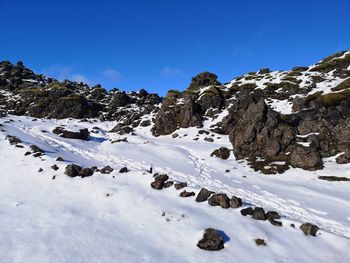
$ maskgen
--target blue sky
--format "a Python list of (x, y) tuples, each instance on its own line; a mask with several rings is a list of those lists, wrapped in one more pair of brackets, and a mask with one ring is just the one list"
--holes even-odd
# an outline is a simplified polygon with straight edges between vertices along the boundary
[(107, 88), (118, 88), (129, 91), (142, 88), (163, 94), (169, 89), (176, 88), (182, 90), (186, 88), (195, 74), (204, 71), (211, 71), (218, 75), (220, 81), (225, 82), (236, 76), (265, 67), (273, 69), (288, 69), (294, 66), (311, 64), (324, 57), (340, 50), (350, 49), (350, 1), (297, 1), (269, 1), (179, 0), (77, 1), (34, 1), (0, 0), (0, 60), (9, 60), (14, 63), (19, 60), (37, 72), (61, 79), (67, 78), (92, 84), (100, 83)]

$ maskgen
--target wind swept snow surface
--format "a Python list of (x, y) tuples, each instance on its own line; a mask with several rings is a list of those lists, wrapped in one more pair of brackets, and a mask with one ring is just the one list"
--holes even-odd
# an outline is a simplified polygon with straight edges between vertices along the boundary
[[(153, 137), (147, 127), (136, 128), (136, 135), (121, 136), (108, 132), (116, 123), (94, 121), (90, 123), (77, 120), (37, 120), (27, 117), (8, 116), (0, 119), (4, 132), (0, 132), (0, 263), (25, 262), (178, 262), (251, 262), (255, 261), (266, 262), (350, 262), (350, 182), (331, 182), (319, 180), (317, 176), (328, 175), (349, 177), (350, 165), (337, 165), (333, 157), (325, 161), (325, 168), (319, 171), (309, 172), (299, 169), (291, 169), (280, 175), (265, 175), (253, 171), (245, 161), (236, 161), (232, 155), (226, 161), (209, 155), (213, 150), (223, 146), (232, 148), (226, 135), (213, 134), (214, 142), (205, 142), (206, 134), (197, 135), (198, 129), (190, 128), (176, 131), (180, 136), (174, 139), (170, 136)], [(197, 204), (193, 197), (181, 198), (178, 191), (172, 187), (158, 191), (151, 188), (152, 175), (146, 171), (152, 166), (155, 172), (166, 172), (172, 180), (188, 182), (187, 191), (193, 191), (197, 194), (202, 187), (242, 198), (244, 206), (262, 206), (266, 211), (275, 210), (281, 214), (283, 227), (272, 226), (268, 221), (258, 221), (240, 215), (240, 209), (225, 209), (209, 206), (207, 202)], [(223, 231), (227, 237), (222, 251), (210, 252), (199, 249), (196, 245), (208, 226)], [(108, 165), (115, 169), (111, 174), (94, 173), (90, 178), (69, 177), (64, 174), (65, 166), (72, 163), (87, 167), (97, 166), (101, 168)], [(85, 141), (62, 138), (52, 133), (53, 128), (61, 125), (67, 130), (100, 127), (98, 134), (91, 133), (89, 141)], [(321, 227), (316, 237), (305, 236), (298, 227), (305, 222), (313, 223)], [(45, 151), (45, 155), (37, 158), (23, 155), (33, 143)], [(5, 135), (13, 135), (22, 140), (23, 148), (18, 148), (8, 143)], [(268, 246), (257, 246), (254, 241), (257, 237), (264, 239)], [(131, 172), (121, 174), (117, 171), (126, 165)], [(127, 138), (128, 142), (110, 143), (115, 139)], [(64, 157), (64, 162), (55, 161), (58, 156)], [(60, 168), (56, 171), (50, 167), (55, 164)], [(40, 174), (38, 168), (44, 168)]]

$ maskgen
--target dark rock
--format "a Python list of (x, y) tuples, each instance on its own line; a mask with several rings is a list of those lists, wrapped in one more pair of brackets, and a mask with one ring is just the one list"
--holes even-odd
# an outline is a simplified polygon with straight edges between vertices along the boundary
[(31, 145), (30, 148), (31, 149), (33, 153), (43, 153), (44, 151), (37, 146), (35, 145)]
[(146, 127), (151, 125), (151, 121), (149, 120), (145, 120), (141, 122), (140, 125), (142, 127)]
[(53, 133), (60, 136), (60, 137), (72, 139), (88, 140), (89, 134), (89, 132), (87, 128), (81, 129), (80, 128), (79, 132), (75, 132), (66, 130), (64, 128), (60, 127), (56, 127), (53, 131)]
[(252, 216), (254, 212), (253, 208), (252, 207), (249, 207), (245, 208), (240, 211), (241, 215), (245, 216), (250, 215)]
[(82, 170), (82, 167), (79, 166), (74, 164), (71, 164), (66, 166), (65, 171), (64, 173), (69, 176), (71, 177), (75, 177), (80, 175), (80, 171)]
[(302, 168), (308, 170), (314, 170), (319, 169), (323, 167), (323, 162), (321, 157), (319, 153), (313, 148), (306, 147), (299, 145), (297, 145), (292, 152), (290, 156), (290, 163), (292, 166)]
[(275, 211), (268, 211), (266, 214), (266, 218), (272, 225), (277, 226), (282, 226), (282, 222), (276, 220), (276, 219), (280, 219), (282, 217)]
[(124, 138), (120, 139), (114, 140), (110, 143), (114, 144), (113, 143), (127, 142), (128, 142), (127, 138)]
[(188, 192), (185, 190), (178, 195), (181, 197), (190, 197), (195, 196), (195, 193), (193, 192)]
[(7, 135), (6, 138), (9, 142), (11, 145), (15, 145), (22, 142), (20, 139), (15, 136), (9, 135)]
[(93, 169), (89, 168), (82, 168), (79, 173), (79, 176), (83, 178), (86, 177), (92, 176), (94, 172)]
[(267, 245), (264, 239), (256, 238), (258, 239), (254, 239), (255, 242), (257, 246), (266, 246)]
[(59, 157), (55, 160), (58, 161), (63, 161), (65, 160), (61, 157)]
[(310, 223), (305, 223), (301, 225), (300, 228), (306, 236), (307, 235), (316, 236), (317, 231), (319, 230), (318, 226), (315, 225)]
[(24, 156), (25, 155), (26, 156), (32, 154), (31, 152), (25, 152)]
[(208, 200), (209, 205), (214, 206), (219, 206), (226, 209), (230, 207), (230, 201), (227, 195), (226, 194), (218, 193), (220, 194), (215, 194), (211, 196)]
[(225, 160), (229, 158), (230, 154), (229, 148), (228, 150), (226, 147), (220, 147), (220, 148), (213, 151), (211, 155), (211, 156), (215, 156), (217, 157)]
[(155, 181), (151, 183), (151, 187), (154, 189), (159, 190), (163, 189), (164, 185), (164, 182), (166, 181), (160, 180), (155, 180)]
[(185, 187), (187, 187), (187, 183), (185, 182), (178, 182), (180, 183), (175, 183), (174, 186), (176, 190), (179, 190)]
[(217, 80), (218, 76), (214, 74), (209, 72), (203, 72), (196, 75), (196, 76), (192, 78), (192, 82), (191, 82), (189, 87), (187, 88), (193, 90), (212, 85), (221, 85), (221, 83)]
[(166, 181), (164, 184), (164, 188), (168, 188), (172, 186), (174, 183), (173, 181)]
[(205, 229), (203, 237), (197, 244), (198, 247), (204, 250), (215, 251), (220, 250), (224, 248), (224, 240), (219, 231), (211, 228), (207, 228), (209, 229)]
[(52, 169), (56, 171), (57, 170), (60, 168), (55, 164), (51, 166)]
[(232, 198), (230, 200), (230, 207), (233, 208), (238, 208), (242, 206), (242, 202), (241, 198), (235, 197), (237, 196), (232, 196)]
[(167, 174), (163, 174), (155, 173), (153, 176), (155, 181), (159, 181), (157, 180), (165, 182), (166, 181), (170, 178), (169, 177)]
[(113, 172), (114, 169), (109, 166), (106, 166), (99, 171), (103, 174), (111, 174), (109, 173)]
[(176, 138), (180, 135), (178, 133), (174, 133), (173, 135), (172, 133), (172, 138)]
[(339, 164), (345, 164), (350, 163), (350, 151), (346, 152), (336, 158), (336, 162)]
[(214, 139), (209, 137), (205, 137), (204, 140), (208, 142), (214, 142)]
[(16, 144), (15, 147), (18, 148), (24, 148), (24, 146), (19, 144)]
[(40, 167), (38, 171), (39, 173), (44, 171), (43, 170), (42, 168), (41, 168)]
[(345, 177), (329, 176), (320, 176), (317, 178), (321, 180), (334, 181), (350, 181), (350, 178)]
[(266, 216), (263, 208), (259, 207), (255, 207), (253, 213), (252, 218), (256, 220), (266, 220)]
[(198, 194), (196, 198), (196, 202), (204, 202), (208, 200), (208, 199), (214, 192), (207, 190), (209, 189), (203, 188), (202, 188)]
[(44, 153), (38, 152), (35, 153), (31, 156), (35, 157), (39, 157), (43, 155), (43, 154)]
[(127, 167), (124, 167), (120, 169), (119, 172), (120, 173), (127, 173), (129, 171)]

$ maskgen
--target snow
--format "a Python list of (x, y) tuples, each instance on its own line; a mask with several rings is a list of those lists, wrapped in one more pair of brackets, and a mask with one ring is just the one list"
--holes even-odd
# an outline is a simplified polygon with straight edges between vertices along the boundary
[[(349, 176), (350, 165), (336, 165), (334, 157), (326, 159), (324, 170), (310, 172), (299, 169), (289, 169), (284, 174), (268, 176), (253, 171), (245, 161), (236, 161), (232, 156), (226, 161), (209, 155), (215, 149), (223, 146), (231, 148), (228, 137), (212, 133), (197, 136), (198, 128), (178, 129), (179, 137), (174, 139), (170, 136), (152, 137), (149, 127), (137, 127), (135, 135), (121, 136), (106, 132), (115, 126), (116, 122), (80, 122), (76, 120), (37, 120), (27, 117), (9, 116), (0, 120), (6, 132), (0, 132), (0, 257), (2, 263), (15, 262), (233, 262), (252, 262), (259, 258), (259, 262), (349, 262), (350, 229), (349, 182), (330, 182), (316, 179), (322, 175)], [(189, 182), (186, 190), (198, 193), (201, 187), (241, 197), (245, 205), (251, 204), (278, 211), (282, 216), (283, 227), (275, 227), (268, 223), (241, 216), (238, 209), (223, 209), (210, 206), (206, 203), (196, 203), (193, 198), (179, 198), (179, 192), (173, 188), (157, 191), (149, 187), (153, 177), (145, 171), (152, 165), (157, 172), (166, 172), (173, 180)], [(229, 238), (225, 244), (225, 249), (218, 252), (206, 252), (195, 246), (208, 226), (224, 231)], [(110, 166), (116, 169), (109, 175), (97, 173), (87, 178), (71, 178), (63, 174), (65, 166), (71, 162), (84, 166)], [(99, 134), (92, 134), (89, 141), (65, 139), (53, 134), (52, 129), (63, 124), (67, 130), (99, 126)], [(304, 236), (299, 227), (304, 222), (316, 223), (321, 229), (317, 237)], [(23, 155), (32, 143), (45, 150), (45, 156), (37, 158)], [(6, 134), (14, 135), (23, 140), (24, 149), (11, 146), (5, 139)], [(267, 243), (267, 247), (256, 247), (253, 238), (263, 238)], [(131, 171), (120, 175), (117, 170), (126, 165)], [(128, 142), (111, 143), (111, 140), (127, 137)], [(204, 141), (204, 137), (212, 137), (216, 140), (212, 143)], [(56, 172), (49, 167), (56, 163), (60, 169)], [(64, 157), (65, 162), (55, 162), (58, 156)], [(40, 167), (45, 170), (41, 173), (37, 172)], [(11, 118), (14, 122), (3, 123)], [(289, 227), (292, 222), (296, 228)]]
[(270, 106), (274, 110), (283, 114), (290, 114), (293, 112), (292, 109), (293, 104), (292, 102), (287, 100), (269, 99), (270, 100), (265, 100), (266, 104)]

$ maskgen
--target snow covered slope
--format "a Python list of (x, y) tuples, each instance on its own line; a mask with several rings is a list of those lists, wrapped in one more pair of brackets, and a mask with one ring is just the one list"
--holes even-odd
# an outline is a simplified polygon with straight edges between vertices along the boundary
[[(255, 262), (264, 262), (350, 262), (350, 211), (349, 200), (350, 182), (332, 182), (319, 180), (318, 176), (331, 175), (349, 177), (350, 164), (335, 165), (335, 157), (325, 159), (325, 169), (311, 172), (299, 169), (289, 169), (284, 174), (266, 175), (253, 171), (245, 161), (237, 161), (231, 156), (227, 161), (209, 155), (213, 150), (223, 146), (231, 147), (227, 136), (213, 133), (197, 135), (198, 128), (179, 129), (177, 139), (171, 136), (153, 137), (149, 127), (135, 127), (135, 135), (129, 134), (123, 136), (108, 132), (117, 122), (83, 121), (74, 119), (54, 120), (13, 116), (9, 115), (0, 119), (0, 161), (0, 257), (2, 263), (15, 262)], [(276, 227), (265, 221), (257, 221), (241, 215), (239, 209), (225, 209), (209, 206), (207, 202), (198, 204), (193, 197), (181, 198), (178, 191), (173, 187), (157, 191), (151, 188), (152, 175), (146, 171), (152, 166), (155, 172), (166, 172), (172, 180), (188, 183), (187, 191), (193, 191), (197, 194), (202, 187), (242, 198), (244, 207), (260, 206), (267, 210), (275, 210), (281, 214), (283, 227)], [(225, 232), (225, 249), (215, 252), (210, 252), (199, 249), (196, 244), (208, 226)], [(93, 176), (84, 178), (71, 178), (64, 174), (65, 165), (73, 163), (86, 167), (96, 166), (100, 168), (108, 165), (115, 169), (110, 175), (95, 172)], [(91, 133), (88, 141), (62, 138), (51, 132), (54, 128), (63, 125), (68, 130), (99, 127), (98, 133)], [(316, 237), (305, 236), (298, 226), (306, 222), (315, 223), (320, 229)], [(24, 155), (33, 144), (44, 150), (46, 155), (35, 158), (31, 155)], [(7, 134), (22, 139), (23, 148), (12, 146), (5, 138)], [(264, 239), (268, 246), (257, 246), (254, 241), (257, 237)], [(121, 174), (117, 171), (125, 165), (131, 172)], [(205, 137), (215, 137), (215, 142), (206, 142)], [(50, 167), (55, 164), (60, 168), (56, 171)], [(65, 162), (55, 161), (60, 155)], [(114, 142), (126, 138), (128, 142)]]

